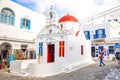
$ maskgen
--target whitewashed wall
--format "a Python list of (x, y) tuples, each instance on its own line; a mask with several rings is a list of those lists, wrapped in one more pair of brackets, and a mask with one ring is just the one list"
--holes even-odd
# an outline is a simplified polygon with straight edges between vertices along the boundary
[[(7, 7), (13, 10), (15, 14), (15, 25), (13, 26), (8, 25), (0, 23), (0, 28), (1, 26), (0, 32), (0, 36), (5, 36), (15, 38), (17, 38), (31, 40), (35, 38), (38, 32), (42, 29), (45, 24), (45, 16), (43, 14), (35, 12), (24, 7), (9, 0), (2, 0), (0, 3), (0, 10), (1, 12), (2, 8)], [(27, 15), (28, 17), (31, 21), (31, 30), (21, 29), (20, 26), (20, 19), (26, 17)]]
[[(66, 48), (65, 55), (66, 61), (68, 65), (71, 65), (85, 63), (91, 61), (92, 61), (91, 52), (91, 42), (84, 39), (80, 36), (75, 37), (77, 36), (68, 36), (65, 41), (66, 41), (65, 44), (66, 44), (65, 48), (66, 46), (65, 50)], [(83, 55), (81, 55), (81, 47), (83, 44)], [(72, 47), (72, 50), (69, 48)]]
[(110, 26), (111, 26), (109, 30), (110, 38), (120, 37), (120, 35), (119, 32), (120, 34), (120, 29), (118, 25), (117, 27), (114, 23), (114, 21), (112, 25), (111, 23)]
[[(90, 31), (91, 37), (93, 34), (94, 33), (95, 34), (95, 30), (102, 29), (102, 28), (105, 29), (106, 37), (109, 38), (120, 37), (119, 32), (120, 32), (120, 28), (114, 24), (112, 25), (108, 23), (102, 23), (100, 24), (92, 24), (82, 25), (83, 27), (82, 26), (84, 32), (85, 31)], [(92, 32), (93, 30), (94, 32)], [(93, 40), (93, 39), (92, 38), (92, 40)]]
[(31, 48), (33, 48), (34, 50), (35, 46), (34, 48), (35, 44), (33, 43), (29, 44), (31, 43), (18, 42), (10, 41), (3, 41), (5, 40), (2, 41), (1, 39), (0, 44), (0, 45), (4, 43), (9, 43), (11, 45), (11, 49), (21, 49), (21, 45), (28, 45), (28, 49)]

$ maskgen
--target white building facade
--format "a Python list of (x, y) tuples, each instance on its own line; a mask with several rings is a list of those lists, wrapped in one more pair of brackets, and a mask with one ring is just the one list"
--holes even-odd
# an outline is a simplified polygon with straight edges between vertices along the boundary
[(80, 68), (88, 65), (93, 63), (91, 53), (91, 44), (90, 40), (86, 40), (85, 36), (80, 25), (79, 26), (79, 21), (73, 16), (69, 14), (67, 14), (58, 20), (58, 16), (56, 12), (53, 7), (52, 5), (49, 11), (46, 15), (46, 24), (36, 37), (37, 37), (36, 44), (36, 49), (37, 59), (27, 60), (16, 60), (11, 62), (10, 67), (10, 72), (15, 73), (22, 73), (29, 76), (39, 76), (43, 77), (48, 76), (55, 75), (59, 73), (67, 73), (76, 70)]
[(43, 14), (35, 12), (24, 7), (11, 1), (12, 0), (0, 0), (0, 62), (2, 62), (2, 59), (6, 59), (9, 60), (9, 58), (10, 54), (14, 54), (15, 52), (15, 50), (21, 50), (25, 51), (31, 49), (35, 49), (35, 44), (36, 34), (37, 34), (39, 30), (37, 29), (41, 29), (44, 25), (45, 21), (45, 16)]
[[(86, 37), (86, 39), (92, 40), (91, 41), (92, 45), (91, 46), (91, 54), (92, 56), (97, 58), (98, 57), (100, 52), (102, 52), (104, 55), (105, 59), (109, 59), (111, 60), (114, 56), (115, 58), (115, 53), (118, 52), (120, 52), (120, 17), (119, 15), (120, 11), (118, 9), (119, 7), (116, 8), (112, 10), (112, 8), (111, 14), (109, 10), (108, 13), (110, 14), (106, 15), (103, 14), (108, 14), (106, 13), (99, 15), (100, 17), (101, 15), (105, 15), (104, 16), (99, 18), (98, 18), (94, 20), (94, 18), (97, 18), (95, 17), (91, 18), (91, 20), (90, 20), (91, 22), (87, 22), (82, 24), (84, 33)], [(97, 22), (97, 23), (95, 22), (96, 20)]]

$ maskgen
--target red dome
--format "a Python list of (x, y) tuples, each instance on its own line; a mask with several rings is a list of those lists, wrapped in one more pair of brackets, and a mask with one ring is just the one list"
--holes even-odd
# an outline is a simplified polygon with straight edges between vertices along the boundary
[(58, 22), (67, 22), (65, 21), (74, 22), (78, 22), (78, 21), (75, 17), (68, 14), (66, 15), (61, 18), (60, 18)]

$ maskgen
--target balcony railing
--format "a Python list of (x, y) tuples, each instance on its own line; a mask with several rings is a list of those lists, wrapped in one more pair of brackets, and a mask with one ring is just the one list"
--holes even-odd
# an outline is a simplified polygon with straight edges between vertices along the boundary
[(90, 40), (90, 37), (86, 36), (85, 36), (87, 40)]
[(106, 38), (106, 34), (96, 34), (95, 36), (94, 34), (94, 39), (97, 39)]

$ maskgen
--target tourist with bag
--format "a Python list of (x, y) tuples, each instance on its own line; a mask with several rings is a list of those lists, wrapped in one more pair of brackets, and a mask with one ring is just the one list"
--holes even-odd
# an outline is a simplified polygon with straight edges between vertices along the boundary
[(104, 58), (102, 53), (101, 52), (99, 56), (100, 64), (99, 66), (101, 67), (102, 65), (105, 66), (105, 65), (103, 61)]

